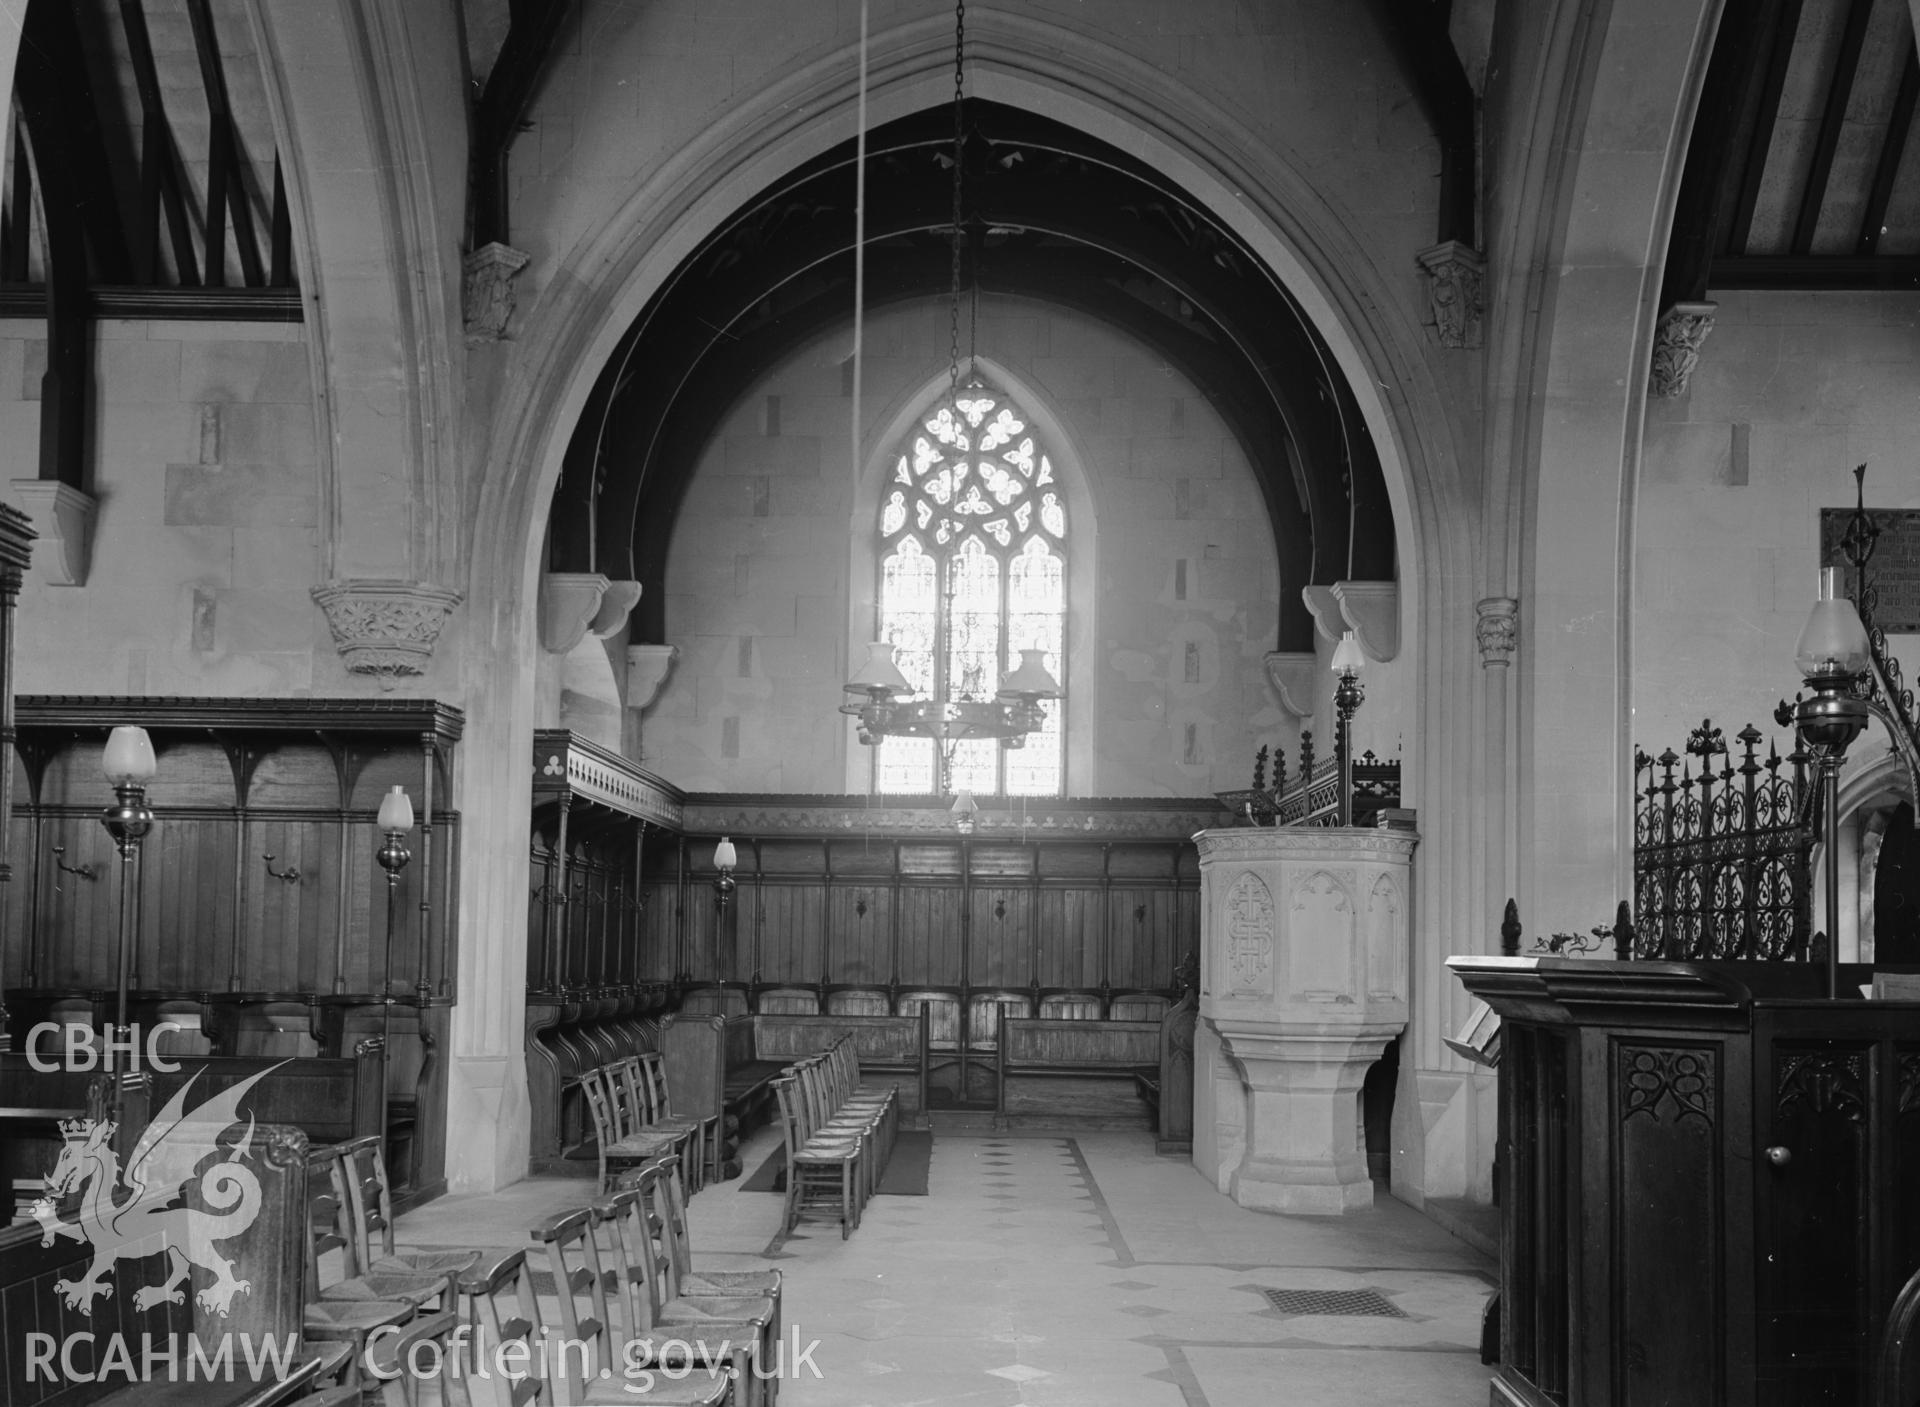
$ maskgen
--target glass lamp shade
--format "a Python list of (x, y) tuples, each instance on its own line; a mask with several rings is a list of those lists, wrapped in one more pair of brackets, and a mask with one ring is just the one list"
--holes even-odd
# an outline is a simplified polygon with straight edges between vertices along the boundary
[(866, 658), (845, 685), (846, 693), (863, 694), (878, 689), (883, 689), (897, 696), (911, 695), (915, 690), (895, 663), (895, 646), (885, 640), (868, 643)]
[(714, 862), (717, 869), (724, 872), (728, 872), (734, 869), (737, 863), (737, 855), (735, 847), (728, 837), (723, 837), (716, 847), (714, 854)]
[(951, 808), (951, 813), (957, 819), (971, 819), (980, 809), (970, 789), (961, 789), (957, 794)]
[(1870, 658), (1868, 635), (1853, 604), (1838, 593), (1838, 568), (1821, 569), (1820, 593), (1796, 644), (1794, 661), (1805, 679), (1851, 677), (1865, 672)]
[(410, 800), (403, 787), (396, 784), (383, 798), (378, 812), (377, 823), (379, 829), (388, 832), (411, 830), (414, 824), (414, 814)]
[(1332, 672), (1337, 676), (1358, 675), (1364, 667), (1366, 659), (1353, 630), (1346, 630), (1336, 646), (1331, 663)]
[(1004, 698), (1023, 696), (1046, 698), (1059, 697), (1060, 686), (1047, 669), (1045, 663), (1046, 652), (1041, 649), (1022, 649), (1022, 663), (1002, 680), (997, 696)]
[(155, 754), (146, 729), (136, 726), (119, 726), (112, 729), (103, 754), (103, 772), (108, 782), (116, 786), (143, 785), (155, 775), (157, 768)]

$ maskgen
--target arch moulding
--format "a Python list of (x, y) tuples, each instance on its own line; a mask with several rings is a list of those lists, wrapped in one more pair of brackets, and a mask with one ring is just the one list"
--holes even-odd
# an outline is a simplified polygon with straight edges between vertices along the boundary
[[(1194, 91), (1115, 49), (1026, 17), (988, 10), (970, 28), (970, 89), (981, 97), (1042, 113), (1143, 157), (1229, 225), (1281, 280), (1318, 329), (1350, 383), (1379, 452), (1401, 550), (1401, 632), (1419, 720), (1407, 737), (1404, 792), (1429, 830), (1416, 900), (1415, 981), (1440, 973), (1448, 937), (1476, 924), (1468, 891), (1445, 877), (1462, 871), (1485, 821), (1471, 782), (1471, 746), (1450, 746), (1442, 727), (1465, 728), (1478, 672), (1473, 655), (1473, 544), (1478, 511), (1455, 454), (1464, 435), (1440, 390), (1416, 316), (1411, 250), (1404, 276), (1385, 270), (1348, 219), (1286, 157)], [(787, 171), (854, 135), (856, 54), (852, 47), (798, 67), (667, 161), (549, 273), (518, 340), (472, 361), (469, 405), (494, 405), (476, 496), (465, 619), (471, 726), (461, 757), (469, 809), (481, 854), (519, 855), (530, 786), (522, 756), (534, 721), (529, 672), (502, 666), (531, 656), (530, 616), (548, 510), (567, 441), (591, 389), (621, 336), (675, 267), (738, 208)], [(516, 1156), (509, 1127), (460, 1123), (463, 1064), (471, 1067), (478, 1110), (516, 1105), (519, 1015), (483, 1010), (512, 988), (524, 962), (524, 872), (506, 864), (464, 868), (462, 904), (475, 950), (463, 955), (450, 1102), (449, 1167), (465, 1154), (504, 1171)], [(904, 25), (875, 35), (870, 53), (870, 126), (951, 100), (951, 34), (943, 18)], [(1439, 1030), (1417, 1032), (1418, 1066), (1442, 1063)]]

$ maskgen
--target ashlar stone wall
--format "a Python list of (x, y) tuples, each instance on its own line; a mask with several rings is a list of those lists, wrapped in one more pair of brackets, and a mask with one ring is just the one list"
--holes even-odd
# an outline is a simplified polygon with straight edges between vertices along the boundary
[[(1293, 744), (1295, 728), (1274, 697), (1261, 663), (1277, 632), (1278, 567), (1265, 505), (1242, 448), (1202, 395), (1146, 348), (1080, 315), (1025, 301), (983, 299), (977, 346), (1034, 399), (1032, 421), (1057, 424), (1056, 467), (1085, 481), (1070, 527), (1070, 561), (1094, 554), (1095, 575), (1075, 581), (1068, 628), (1070, 789), (1082, 795), (1194, 795), (1244, 785), (1260, 743)], [(850, 333), (815, 342), (751, 392), (734, 410), (706, 454), (684, 503), (669, 554), (667, 631), (682, 656), (641, 726), (644, 765), (694, 790), (829, 792), (864, 788), (865, 758), (839, 708), (852, 638), (871, 639), (874, 555), (856, 550), (854, 533), (870, 534), (893, 429), (945, 384), (946, 307), (928, 302), (872, 317), (865, 332), (864, 416), (873, 450), (864, 487), (853, 474), (846, 372)]]
[[(87, 586), (49, 585), (50, 544), (41, 543), (24, 585), (19, 610), (19, 689), (29, 693), (296, 695), (338, 687), (346, 678), (309, 590), (314, 583), (321, 487), (311, 367), (303, 328), (298, 324), (101, 320), (92, 334), (94, 393), (89, 428), (90, 491), (99, 501)], [(46, 349), (43, 323), (0, 321), (0, 482), (37, 477), (40, 396)]]

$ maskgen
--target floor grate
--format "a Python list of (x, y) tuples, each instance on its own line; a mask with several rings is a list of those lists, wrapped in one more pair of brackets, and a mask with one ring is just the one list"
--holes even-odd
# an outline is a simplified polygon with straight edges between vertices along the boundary
[(1289, 1290), (1261, 1287), (1260, 1291), (1276, 1311), (1289, 1316), (1368, 1316), (1392, 1318), (1408, 1318), (1405, 1312), (1375, 1290)]

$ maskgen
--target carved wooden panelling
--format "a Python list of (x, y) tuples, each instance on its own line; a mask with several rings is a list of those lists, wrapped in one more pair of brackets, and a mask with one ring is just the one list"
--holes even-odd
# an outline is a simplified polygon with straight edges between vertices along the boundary
[(1695, 1117), (1712, 1126), (1716, 1104), (1714, 1053), (1706, 1050), (1622, 1044), (1619, 1048), (1620, 1119), (1624, 1124), (1637, 1115), (1645, 1115), (1657, 1122)]
[[(1609, 1341), (1615, 1381), (1614, 1402), (1630, 1403), (1666, 1401), (1668, 1388), (1692, 1374), (1717, 1383), (1720, 1366), (1701, 1362), (1701, 1345), (1718, 1341), (1727, 1311), (1719, 1280), (1726, 1179), (1722, 1173), (1718, 1132), (1721, 1091), (1718, 1048), (1618, 1041), (1615, 1046), (1613, 1098), (1617, 1123), (1612, 1160), (1620, 1194), (1612, 1201), (1611, 1273), (1614, 1332)], [(1705, 1391), (1695, 1400), (1724, 1401), (1717, 1391)]]
[(1353, 899), (1354, 870), (1344, 867), (1337, 870), (1317, 869), (1295, 878), (1289, 900), (1287, 990), (1313, 1000), (1335, 1000), (1354, 996), (1354, 948), (1356, 920)]
[(1865, 1054), (1857, 1052), (1803, 1052), (1782, 1055), (1779, 1061), (1775, 1108), (1783, 1113), (1800, 1104), (1816, 1115), (1835, 1113), (1858, 1123), (1866, 1117)]
[(1901, 1053), (1897, 1058), (1897, 1112), (1904, 1115), (1920, 1108), (1920, 1053)]
[(1243, 872), (1229, 887), (1224, 906), (1230, 990), (1235, 994), (1265, 996), (1273, 991), (1272, 969), (1277, 932), (1273, 897), (1266, 882), (1251, 872)]

